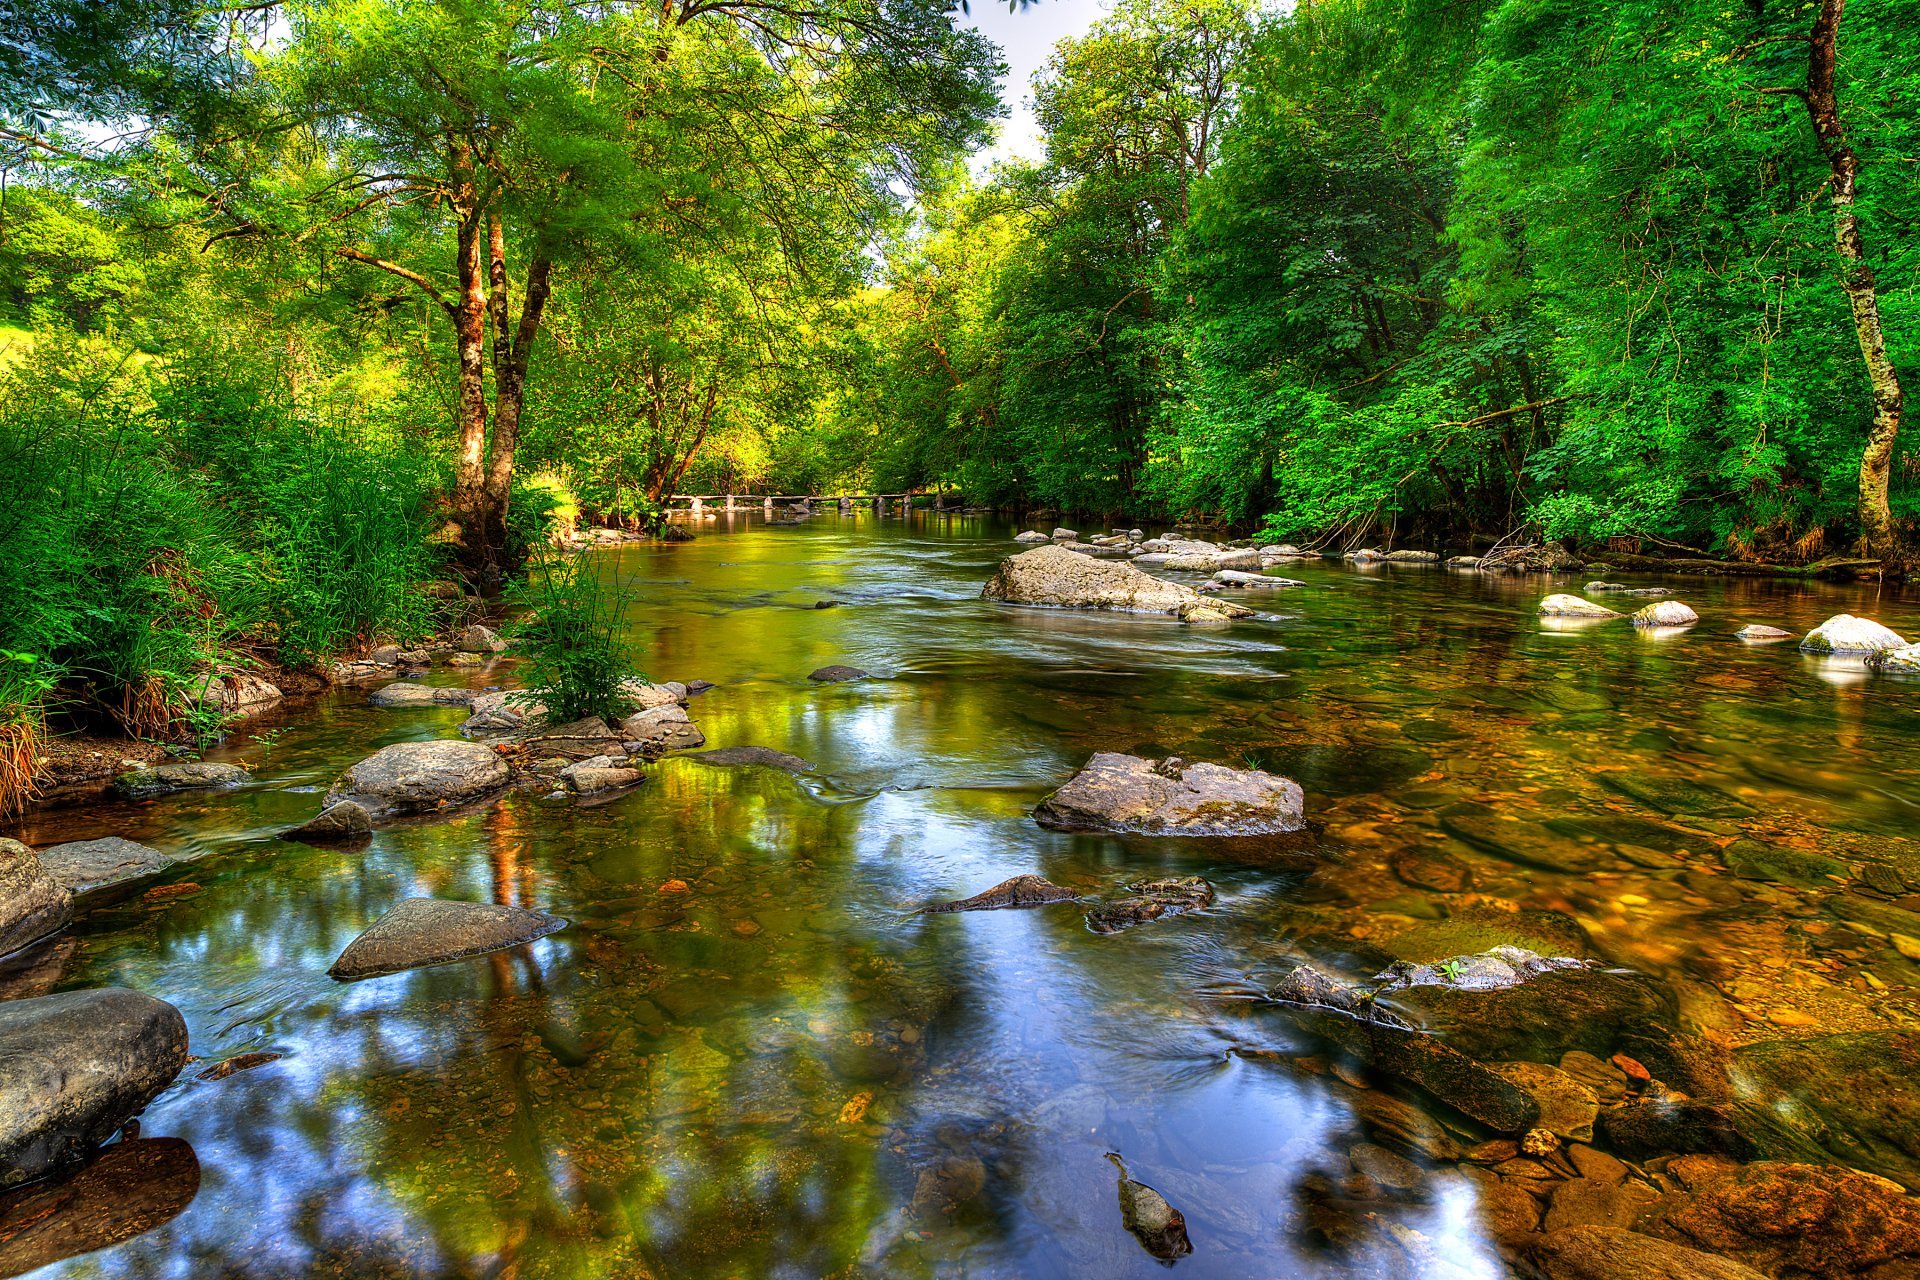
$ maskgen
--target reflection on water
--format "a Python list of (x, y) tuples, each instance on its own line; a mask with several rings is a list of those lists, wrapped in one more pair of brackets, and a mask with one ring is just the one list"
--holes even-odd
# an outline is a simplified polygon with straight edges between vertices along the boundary
[[(1267, 615), (1226, 628), (999, 607), (977, 597), (1011, 530), (925, 512), (911, 521), (830, 517), (796, 528), (712, 525), (697, 543), (601, 552), (601, 566), (635, 586), (649, 672), (718, 683), (689, 708), (713, 746), (763, 745), (813, 761), (814, 775), (666, 760), (633, 795), (581, 810), (522, 795), (442, 825), (389, 830), (350, 854), (275, 841), (344, 765), (390, 741), (450, 734), (458, 710), (374, 711), (351, 689), (290, 713), (273, 739), (230, 748), (259, 781), (243, 791), (39, 814), (18, 833), (33, 844), (115, 833), (195, 856), (167, 878), (190, 891), (97, 904), (78, 925), (78, 945), (1, 979), (12, 993), (124, 984), (179, 1004), (200, 1059), (285, 1055), (211, 1080), (192, 1067), (143, 1122), (196, 1160), (197, 1188), (133, 1239), (48, 1272), (81, 1276), (1154, 1276), (1163, 1267), (1123, 1225), (1111, 1152), (1186, 1218), (1190, 1277), (1500, 1275), (1468, 1182), (1449, 1166), (1396, 1195), (1392, 1177), (1419, 1113), (1334, 1063), (1248, 994), (1287, 956), (1436, 958), (1472, 948), (1486, 904), (1518, 904), (1578, 920), (1600, 956), (1671, 982), (1686, 1016), (1731, 1044), (1821, 1030), (1873, 1030), (1909, 1021), (1920, 965), (1869, 935), (1828, 931), (1819, 907), (1865, 844), (1920, 871), (1917, 688), (1730, 635), (1748, 621), (1803, 629), (1844, 610), (1920, 632), (1920, 610), (1852, 588), (1764, 582), (1687, 583), (1679, 593), (1705, 620), (1681, 635), (1544, 627), (1532, 614), (1542, 582), (1310, 565)], [(1305, 786), (1316, 835), (1287, 849), (1044, 832), (1027, 811), (1095, 749), (1253, 764), (1290, 774)], [(412, 894), (495, 900), (556, 911), (575, 925), (521, 951), (340, 987), (324, 971), (349, 938)], [(1072, 905), (973, 915), (909, 915), (1025, 871), (1091, 894), (1148, 874), (1203, 874), (1221, 891), (1211, 910), (1103, 936)], [(804, 677), (829, 662), (864, 667), (873, 679), (819, 686)]]

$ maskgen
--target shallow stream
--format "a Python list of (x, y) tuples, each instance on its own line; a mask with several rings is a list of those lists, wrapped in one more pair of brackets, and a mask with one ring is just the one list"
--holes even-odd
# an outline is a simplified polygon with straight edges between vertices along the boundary
[[(1110, 1152), (1185, 1213), (1194, 1251), (1175, 1265), (1188, 1278), (1405, 1277), (1503, 1275), (1468, 1182), (1440, 1168), (1423, 1190), (1330, 1226), (1328, 1188), (1348, 1178), (1369, 1084), (1255, 997), (1291, 956), (1361, 967), (1382, 955), (1433, 960), (1507, 939), (1486, 922), (1515, 904), (1571, 916), (1604, 959), (1671, 982), (1685, 1014), (1723, 1045), (1914, 1025), (1920, 966), (1883, 938), (1841, 927), (1832, 905), (1866, 860), (1920, 877), (1920, 686), (1731, 636), (1749, 621), (1800, 631), (1847, 611), (1920, 637), (1920, 604), (1854, 585), (1676, 579), (1704, 621), (1684, 634), (1649, 636), (1620, 623), (1555, 631), (1533, 614), (1547, 580), (1329, 563), (1285, 570), (1309, 586), (1257, 596), (1263, 617), (1230, 625), (1010, 608), (978, 596), (1014, 531), (996, 520), (920, 513), (908, 520), (826, 516), (800, 526), (707, 523), (698, 541), (593, 553), (637, 593), (636, 638), (653, 678), (715, 682), (688, 707), (712, 746), (763, 745), (806, 758), (813, 773), (663, 760), (638, 790), (589, 808), (522, 794), (440, 825), (388, 830), (354, 853), (280, 842), (342, 769), (384, 743), (452, 734), (460, 709), (374, 710), (358, 688), (300, 705), (213, 755), (251, 768), (257, 784), (232, 792), (39, 812), (12, 833), (36, 846), (112, 834), (198, 857), (118, 900), (87, 904), (71, 938), (9, 978), (9, 994), (121, 984), (176, 1003), (200, 1058), (144, 1117), (142, 1133), (190, 1143), (197, 1192), (183, 1211), (129, 1241), (42, 1272), (73, 1277), (1147, 1277), (1164, 1269), (1123, 1227)], [(1305, 840), (1222, 842), (1048, 833), (1028, 813), (1096, 750), (1257, 765), (1300, 781), (1315, 829)], [(342, 986), (325, 975), (340, 948), (401, 897), (483, 898), (550, 909), (572, 927), (513, 952)], [(1077, 906), (916, 917), (913, 909), (1029, 872), (1097, 897), (1147, 873), (1204, 875), (1220, 893), (1211, 910), (1101, 936)], [(214, 1080), (197, 1073), (247, 1052), (284, 1056)], [(509, 661), (435, 679), (512, 684)], [(871, 678), (814, 685), (808, 672), (841, 662)]]

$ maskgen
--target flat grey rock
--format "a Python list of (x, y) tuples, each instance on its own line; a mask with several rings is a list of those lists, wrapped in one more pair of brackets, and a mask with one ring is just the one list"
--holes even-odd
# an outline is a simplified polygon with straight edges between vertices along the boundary
[(1304, 828), (1304, 796), (1293, 780), (1256, 770), (1239, 770), (1206, 763), (1191, 764), (1174, 758), (1158, 761), (1114, 753), (1097, 753), (1074, 777), (1039, 805), (1034, 816), (1043, 826), (1072, 830), (1081, 829), (1196, 836), (1249, 836), (1293, 832)]
[(313, 844), (342, 843), (364, 838), (370, 835), (374, 826), (371, 814), (361, 805), (351, 800), (342, 800), (327, 806), (311, 821), (283, 833), (286, 838)]
[(40, 864), (51, 877), (75, 893), (104, 888), (158, 873), (180, 860), (152, 848), (120, 837), (107, 837), (99, 839), (71, 842), (41, 850), (39, 856)]
[(841, 682), (865, 678), (870, 674), (858, 668), (842, 665), (829, 665), (817, 669), (809, 674), (809, 679), (816, 682), (825, 683)]
[(108, 790), (122, 799), (147, 799), (187, 790), (235, 787), (250, 781), (252, 776), (243, 768), (229, 763), (191, 762), (163, 765), (131, 771), (116, 778)]
[(567, 921), (548, 914), (505, 905), (424, 898), (406, 898), (351, 942), (328, 971), (336, 980), (346, 981), (429, 966), (531, 942), (565, 927)]
[(326, 807), (346, 799), (354, 800), (376, 819), (422, 813), (478, 800), (506, 786), (512, 774), (508, 765), (489, 746), (462, 740), (394, 743), (348, 769), (328, 792), (323, 803)]
[(440, 706), (471, 707), (478, 696), (474, 690), (464, 688), (432, 686), (401, 681), (396, 681), (373, 691), (369, 696), (370, 705), (386, 709)]
[(72, 919), (72, 892), (46, 872), (34, 850), (15, 840), (0, 838), (0, 956), (10, 955), (44, 939), (64, 928)]
[(638, 712), (620, 724), (620, 735), (630, 742), (639, 742), (650, 754), (699, 747), (705, 743), (705, 736), (692, 721), (684, 708), (676, 703), (669, 703)]
[(172, 1005), (133, 991), (112, 988), (68, 992), (0, 1003), (0, 1186), (20, 1185), (82, 1160), (146, 1106), (172, 1082), (187, 1059), (188, 1037), (184, 1019)]
[[(1078, 555), (1057, 546), (1044, 546), (1004, 559), (981, 593), (985, 598), (1016, 604), (1170, 615), (1185, 621), (1214, 621), (1251, 616), (1253, 611), (1234, 604), (1209, 599), (1192, 588), (1142, 572), (1135, 564), (1148, 562), (1144, 555), (1134, 563), (1110, 562)], [(1259, 568), (1259, 554), (1250, 551), (1246, 565), (1219, 563), (1217, 554), (1195, 556), (1191, 568), (1208, 572), (1231, 567)], [(1181, 556), (1172, 556), (1163, 562), (1169, 568), (1184, 567)]]
[(1614, 610), (1569, 594), (1554, 594), (1544, 598), (1538, 608), (1538, 613), (1543, 616), (1604, 619), (1621, 616)]
[(1905, 648), (1907, 642), (1898, 634), (1873, 620), (1842, 614), (1829, 618), (1804, 636), (1800, 646), (1802, 651), (1814, 653), (1841, 653), (1864, 654), (1883, 650)]

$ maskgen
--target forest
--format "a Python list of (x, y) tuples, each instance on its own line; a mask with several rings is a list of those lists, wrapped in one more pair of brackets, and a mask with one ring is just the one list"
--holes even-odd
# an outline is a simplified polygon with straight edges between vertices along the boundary
[(1045, 153), (984, 167), (974, 162), (1003, 115), (997, 50), (938, 0), (671, 0), (660, 6), (489, 0), (304, 0), (225, 7), (174, 0), (15, 0), (0, 53), (0, 699), (18, 742), (52, 701), (141, 734), (191, 732), (194, 680), (235, 652), (300, 667), (425, 628), (437, 579), (489, 598), (510, 587), (555, 520), (645, 527), (674, 493), (956, 490), (970, 503), (1028, 513), (1188, 523), (1316, 545), (1483, 545), (1524, 535), (1631, 551), (1795, 565), (1862, 557), (1897, 577), (1920, 505), (1920, 457), (1898, 427), (1920, 353), (1920, 5), (1911, 0), (1703, 3), (1699, 0), (1326, 0), (1268, 9), (1233, 0), (1124, 0), (1055, 50), (1029, 88)]

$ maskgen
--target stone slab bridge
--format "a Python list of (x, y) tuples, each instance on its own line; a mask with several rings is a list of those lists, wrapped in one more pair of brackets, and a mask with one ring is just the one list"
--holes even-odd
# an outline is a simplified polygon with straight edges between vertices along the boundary
[(755, 495), (725, 494), (673, 494), (663, 504), (668, 511), (684, 511), (699, 517), (711, 511), (738, 512), (759, 508), (769, 516), (779, 509), (796, 509), (811, 513), (817, 504), (833, 504), (842, 512), (851, 512), (855, 505), (870, 506), (877, 515), (892, 507), (904, 511), (910, 508), (916, 498), (931, 496), (933, 511), (958, 510), (964, 503), (962, 495), (955, 493), (933, 493), (900, 492), (880, 494), (781, 494)]

